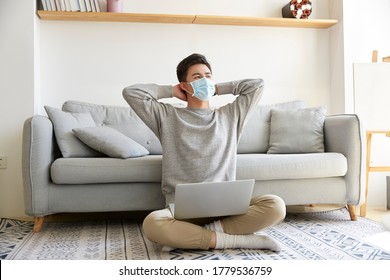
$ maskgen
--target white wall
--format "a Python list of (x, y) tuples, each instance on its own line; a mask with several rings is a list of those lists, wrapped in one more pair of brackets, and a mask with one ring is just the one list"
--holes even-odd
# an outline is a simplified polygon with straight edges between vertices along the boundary
[[(133, 83), (152, 82), (163, 84), (176, 84), (175, 67), (182, 58), (193, 52), (204, 53), (212, 63), (215, 80), (220, 81), (252, 77), (263, 77), (266, 83), (263, 104), (302, 98), (309, 106), (326, 105), (329, 113), (339, 112), (340, 107), (331, 94), (331, 50), (329, 42), (337, 48), (342, 47), (342, 40), (331, 40), (331, 34), (338, 25), (329, 29), (312, 29), (257, 27), (185, 25), (133, 23), (77, 22), (35, 20), (34, 1), (24, 0), (0, 0), (0, 60), (2, 108), (8, 118), (0, 118), (1, 129), (0, 154), (8, 155), (8, 169), (0, 171), (0, 217), (19, 217), (24, 215), (21, 174), (21, 137), (23, 120), (34, 113), (44, 113), (43, 105), (60, 107), (65, 100), (73, 99), (90, 102), (127, 106), (121, 95), (122, 88)], [(244, 16), (280, 17), (285, 0), (248, 0), (239, 2), (231, 0), (173, 0), (157, 1), (151, 0), (137, 1), (125, 0), (125, 12), (235, 15)], [(310, 18), (329, 18), (329, 0), (313, 1), (314, 12)]]
[[(353, 83), (354, 78), (353, 73), (353, 63), (368, 63), (372, 61), (372, 50), (378, 50), (378, 63), (383, 63), (381, 57), (390, 56), (390, 0), (377, 0), (369, 1), (373, 12), (367, 10), (367, 1), (361, 0), (344, 0), (344, 14), (343, 18), (344, 32), (344, 63), (345, 99), (347, 100), (345, 112), (354, 112), (355, 104), (355, 97)], [(388, 172), (376, 172), (369, 175), (369, 186), (368, 205), (375, 205), (385, 207), (386, 203), (386, 176), (390, 176)], [(390, 154), (386, 153), (390, 144), (390, 139), (383, 136), (374, 136), (372, 146), (373, 148), (372, 153), (373, 165), (390, 165)], [(383, 103), (388, 103), (390, 98), (389, 92), (383, 92)], [(362, 116), (363, 123), (370, 121)], [(378, 109), (384, 107), (378, 104)], [(385, 129), (390, 130), (390, 125)], [(366, 93), (369, 97), (371, 92)]]
[[(186, 56), (194, 52), (205, 54), (211, 62), (216, 80), (221, 81), (252, 77), (261, 77), (265, 79), (266, 87), (263, 102), (269, 103), (294, 99), (303, 99), (310, 105), (326, 105), (330, 107), (329, 92), (329, 30), (284, 28), (192, 25), (154, 24), (136, 23), (64, 22), (40, 21), (41, 42), (41, 114), (45, 104), (59, 107), (65, 100), (74, 99), (99, 103), (127, 105), (121, 95), (121, 90), (128, 85), (141, 82), (150, 83), (172, 84), (176, 83), (175, 69), (178, 62)], [(213, 14), (255, 16), (281, 16), (281, 6), (285, 5), (285, 0), (271, 1), (247, 0), (244, 5), (231, 0), (199, 1), (168, 0), (161, 4), (150, 1), (125, 1), (125, 12), (200, 14)], [(327, 0), (315, 3), (313, 17), (328, 18)]]
[(382, 61), (382, 57), (386, 56), (390, 56), (390, 38), (389, 34), (390, 30), (390, 0), (374, 0), (370, 2), (373, 12), (367, 10), (367, 1), (361, 0), (344, 0), (344, 13), (343, 17), (344, 33), (344, 52), (345, 82), (345, 95), (348, 102), (346, 108), (346, 112), (354, 112), (353, 73), (353, 63), (372, 62), (372, 50), (379, 50), (378, 60)]
[(343, 1), (337, 0), (330, 0), (329, 2), (330, 18), (336, 19), (340, 22), (330, 30), (330, 61), (329, 59), (330, 67), (330, 83), (331, 88), (330, 97), (332, 104), (333, 113), (344, 113), (347, 103), (345, 95), (344, 62), (344, 40), (343, 7)]
[(7, 169), (0, 169), (0, 217), (8, 217), (21, 216), (23, 213), (23, 194), (21, 172), (21, 150), (22, 128), (24, 120), (34, 113), (34, 90), (35, 86), (34, 75), (34, 14), (35, 4), (33, 1), (21, 0), (0, 0), (0, 94), (1, 98), (0, 107), (0, 155), (8, 157), (7, 161), (8, 165)]

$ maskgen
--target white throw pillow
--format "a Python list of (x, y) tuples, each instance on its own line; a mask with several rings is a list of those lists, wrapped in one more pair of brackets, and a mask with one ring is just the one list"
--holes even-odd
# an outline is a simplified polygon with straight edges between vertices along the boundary
[(148, 150), (144, 147), (135, 141), (116, 130), (112, 128), (105, 126), (98, 127), (93, 127), (77, 128), (73, 129), (74, 134), (84, 143), (90, 147), (108, 156), (118, 158), (122, 158), (141, 157), (149, 154)]
[(94, 121), (89, 113), (72, 113), (64, 112), (59, 109), (48, 106), (44, 106), (49, 118), (53, 124), (56, 140), (63, 157), (92, 157), (101, 156), (101, 153), (99, 153), (95, 150), (89, 147), (83, 143), (73, 134), (72, 129), (74, 128), (96, 126)]
[(285, 110), (273, 109), (271, 112), (270, 139), (270, 145), (267, 153), (274, 154), (297, 153), (315, 153), (324, 152), (324, 139), (323, 128), (326, 115), (326, 107), (316, 107), (314, 108), (308, 108), (293, 110)]

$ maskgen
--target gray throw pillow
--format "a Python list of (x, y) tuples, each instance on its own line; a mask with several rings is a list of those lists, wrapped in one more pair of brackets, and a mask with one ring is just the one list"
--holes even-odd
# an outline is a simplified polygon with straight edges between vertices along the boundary
[(77, 128), (73, 129), (74, 134), (84, 143), (90, 147), (108, 156), (118, 158), (122, 158), (141, 157), (149, 154), (148, 150), (144, 147), (135, 141), (116, 130), (112, 128), (105, 126), (98, 127), (93, 127)]
[(74, 136), (72, 129), (74, 128), (96, 126), (94, 121), (89, 113), (73, 113), (65, 112), (59, 109), (48, 106), (44, 106), (49, 118), (53, 124), (56, 140), (63, 157), (91, 157), (102, 156), (97, 151), (87, 146)]
[(326, 115), (326, 107), (316, 107), (314, 108), (308, 108), (293, 110), (283, 110), (273, 109), (271, 113), (270, 138), (270, 145), (267, 153), (272, 154), (281, 153), (279, 154), (292, 153), (315, 153), (324, 152), (324, 140), (323, 127)]

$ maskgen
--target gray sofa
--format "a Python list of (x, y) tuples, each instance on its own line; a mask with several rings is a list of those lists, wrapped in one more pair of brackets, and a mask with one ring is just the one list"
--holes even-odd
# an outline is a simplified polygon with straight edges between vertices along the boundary
[[(22, 153), (25, 211), (27, 215), (35, 217), (34, 231), (40, 232), (45, 216), (57, 213), (137, 211), (147, 211), (162, 208), (166, 205), (160, 189), (162, 152), (159, 140), (143, 123), (130, 107), (107, 106), (75, 101), (66, 101), (58, 112), (75, 116), (86, 114), (91, 116), (96, 127), (106, 127), (113, 128), (143, 147), (146, 153), (134, 157), (122, 156), (108, 156), (83, 142), (73, 134), (74, 130), (66, 131), (62, 140), (58, 120), (41, 115), (35, 115), (25, 121), (23, 132), (23, 149)], [(287, 127), (275, 131), (273, 123), (273, 112), (278, 111), (292, 112), (305, 109), (305, 105), (301, 100), (283, 103), (260, 106), (250, 118), (244, 130), (238, 146), (236, 179), (254, 178), (256, 182), (253, 195), (272, 193), (281, 196), (287, 205), (332, 204), (342, 204), (348, 207), (351, 220), (356, 220), (356, 206), (362, 202), (362, 142), (360, 122), (356, 115), (343, 115), (325, 116), (321, 129), (324, 151), (308, 153), (304, 151), (286, 153), (270, 152), (273, 133), (283, 133), (292, 126), (286, 121)], [(79, 145), (87, 154), (62, 156), (66, 153), (60, 150), (58, 141), (66, 141), (66, 136), (73, 146)], [(297, 140), (283, 134), (288, 144)], [(302, 135), (303, 140), (312, 141), (309, 136)], [(292, 125), (301, 126), (292, 121)]]

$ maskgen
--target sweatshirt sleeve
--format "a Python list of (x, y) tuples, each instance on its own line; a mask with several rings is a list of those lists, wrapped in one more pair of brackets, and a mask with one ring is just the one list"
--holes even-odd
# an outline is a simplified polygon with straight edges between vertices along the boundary
[(218, 90), (218, 95), (227, 94), (232, 94), (238, 96), (234, 102), (223, 107), (223, 109), (228, 111), (238, 122), (237, 127), (239, 135), (240, 135), (244, 126), (246, 122), (249, 118), (251, 114), (256, 108), (259, 103), (262, 96), (264, 85), (264, 81), (261, 79), (246, 79), (217, 84)]
[(123, 96), (126, 101), (130, 106), (136, 113), (145, 124), (155, 133), (158, 138), (160, 138), (160, 130), (162, 121), (165, 119), (168, 113), (172, 106), (171, 105), (162, 103), (158, 101), (158, 99), (169, 98), (173, 96), (173, 87), (168, 85), (164, 86), (153, 84), (136, 84), (130, 86), (123, 89)]

